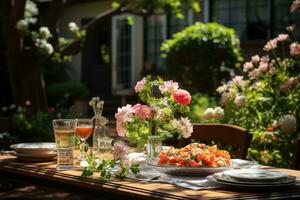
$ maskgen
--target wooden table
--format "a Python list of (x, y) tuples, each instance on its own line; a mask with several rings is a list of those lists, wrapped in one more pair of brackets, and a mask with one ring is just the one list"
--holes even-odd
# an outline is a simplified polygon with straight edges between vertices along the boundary
[[(122, 180), (116, 180), (106, 181), (100, 180), (98, 176), (87, 178), (80, 177), (81, 171), (80, 169), (76, 169), (68, 171), (56, 171), (56, 162), (32, 163), (22, 163), (17, 161), (14, 156), (2, 155), (0, 157), (0, 174), (5, 176), (18, 177), (22, 177), (29, 181), (34, 179), (39, 182), (43, 182), (51, 186), (57, 186), (61, 189), (70, 187), (74, 191), (79, 192), (81, 191), (101, 198), (105, 197), (105, 195), (111, 199), (119, 198), (138, 199), (244, 199), (242, 200), (264, 198), (283, 199), (300, 199), (300, 187), (296, 186), (284, 190), (268, 191), (232, 191), (216, 189), (212, 190), (198, 190), (198, 191), (181, 188), (173, 185), (160, 183), (143, 183), (128, 179)], [(275, 170), (287, 172), (289, 174), (295, 176), (300, 177), (300, 171), (284, 169), (273, 169)]]

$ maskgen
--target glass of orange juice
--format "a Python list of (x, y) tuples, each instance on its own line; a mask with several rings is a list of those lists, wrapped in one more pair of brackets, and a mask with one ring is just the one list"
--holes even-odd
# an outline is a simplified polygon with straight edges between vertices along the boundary
[(80, 150), (81, 154), (79, 159), (81, 160), (85, 160), (86, 158), (86, 151), (84, 150), (86, 145), (86, 139), (88, 139), (91, 135), (93, 131), (93, 123), (91, 119), (77, 119), (76, 134), (77, 136), (80, 140)]

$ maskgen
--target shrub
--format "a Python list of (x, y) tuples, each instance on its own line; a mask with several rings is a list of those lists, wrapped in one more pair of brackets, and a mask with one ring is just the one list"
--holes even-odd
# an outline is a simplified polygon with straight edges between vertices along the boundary
[(206, 24), (198, 22), (173, 35), (173, 38), (164, 42), (161, 47), (161, 56), (164, 60), (168, 71), (175, 79), (180, 80), (188, 87), (192, 89), (193, 92), (198, 91), (204, 93), (214, 93), (215, 89), (220, 80), (230, 76), (230, 72), (242, 58), (240, 54), (239, 40), (234, 30), (218, 24), (216, 23), (210, 23)]
[[(281, 167), (288, 167), (290, 163), (293, 151), (295, 138), (299, 136), (300, 126), (296, 127), (300, 119), (300, 60), (300, 44), (291, 40), (289, 34), (279, 34), (278, 37), (271, 40), (265, 45), (264, 49), (267, 55), (261, 57), (257, 55), (252, 57), (250, 62), (246, 62), (243, 67), (244, 72), (243, 76), (237, 76), (227, 83), (219, 87), (217, 90), (221, 95), (220, 103), (224, 110), (224, 117), (219, 121), (241, 126), (253, 133), (253, 141), (248, 153), (248, 158), (259, 161), (261, 163)], [(204, 113), (204, 117), (211, 120), (216, 120), (211, 113), (212, 108)], [(287, 43), (289, 46), (289, 53), (285, 52), (278, 52), (278, 49), (285, 51)]]
[(216, 104), (215, 99), (204, 94), (198, 93), (196, 93), (192, 95), (192, 99), (190, 107), (189, 118), (190, 118), (192, 122), (196, 123), (203, 122), (202, 116), (203, 116), (205, 110), (210, 107), (214, 107)]
[(51, 101), (56, 102), (57, 102), (62, 99), (62, 97), (66, 96), (72, 99), (85, 99), (87, 98), (89, 93), (87, 87), (83, 84), (81, 82), (72, 80), (73, 81), (67, 81), (55, 83), (53, 83), (47, 87), (47, 94), (51, 100)]

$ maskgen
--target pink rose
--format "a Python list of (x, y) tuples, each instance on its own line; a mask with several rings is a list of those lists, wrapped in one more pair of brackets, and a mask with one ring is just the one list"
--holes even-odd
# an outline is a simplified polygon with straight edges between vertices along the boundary
[(277, 48), (277, 42), (278, 42), (276, 38), (274, 39), (273, 39), (267, 42), (268, 43), (264, 46), (263, 50), (268, 51), (270, 51), (276, 48)]
[(277, 41), (282, 42), (288, 39), (289, 37), (289, 35), (287, 34), (279, 34), (277, 38)]
[(135, 87), (135, 92), (137, 93), (141, 91), (144, 87), (146, 82), (146, 78), (143, 78), (141, 81), (137, 82), (137, 83)]
[(151, 108), (146, 105), (137, 104), (133, 106), (134, 113), (140, 118), (143, 119), (148, 119), (152, 118), (152, 112)]
[(163, 95), (164, 94), (169, 92), (173, 92), (179, 89), (179, 86), (177, 82), (173, 82), (172, 80), (168, 81), (165, 81), (161, 86), (160, 84), (159, 89)]
[(180, 89), (175, 91), (174, 91), (172, 95), (175, 100), (180, 104), (185, 105), (189, 105), (191, 100), (191, 96), (189, 92), (185, 90)]
[(118, 112), (115, 114), (116, 122), (116, 129), (119, 136), (123, 137), (125, 136), (125, 132), (124, 123), (132, 120), (134, 110), (133, 112), (133, 110), (131, 105), (127, 104), (128, 105), (121, 107), (123, 108), (118, 108)]
[(300, 44), (294, 42), (294, 44), (293, 42), (290, 46), (290, 54), (293, 56), (299, 56), (300, 54)]
[(123, 124), (124, 123), (117, 122), (116, 124), (116, 128), (117, 134), (121, 137), (125, 137), (126, 134), (124, 133), (126, 132), (124, 127)]
[(251, 61), (253, 64), (257, 64), (260, 60), (260, 57), (257, 55), (251, 57)]
[(247, 72), (253, 68), (253, 63), (251, 62), (245, 62), (243, 66), (243, 71), (246, 72)]

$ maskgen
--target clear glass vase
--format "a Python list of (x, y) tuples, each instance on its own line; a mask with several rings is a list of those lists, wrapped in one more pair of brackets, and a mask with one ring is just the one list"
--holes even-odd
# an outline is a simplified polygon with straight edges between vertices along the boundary
[(148, 138), (146, 152), (147, 150), (147, 156), (148, 160), (154, 160), (158, 159), (159, 155), (162, 150), (162, 138), (160, 136), (156, 135), (152, 135), (148, 136)]
[(111, 148), (113, 140), (109, 137), (106, 134), (106, 127), (107, 119), (101, 115), (97, 115), (97, 113), (94, 118), (95, 122), (94, 130), (93, 135), (93, 152), (96, 154), (105, 152), (111, 150)]

